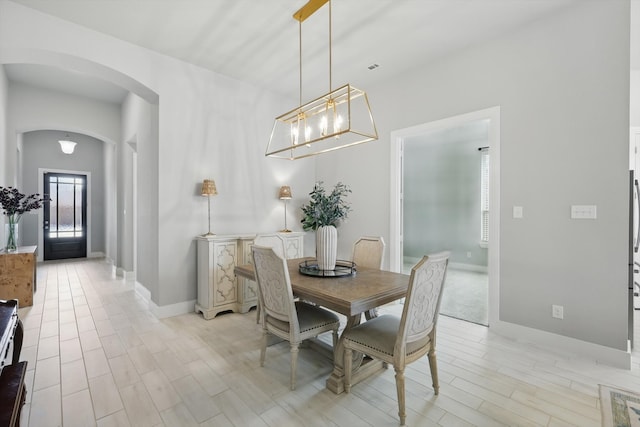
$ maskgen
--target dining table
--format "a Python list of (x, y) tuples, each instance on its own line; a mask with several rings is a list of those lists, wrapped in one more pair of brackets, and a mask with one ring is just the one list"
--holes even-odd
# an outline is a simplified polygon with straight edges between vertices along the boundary
[[(334, 369), (326, 382), (327, 388), (337, 394), (344, 392), (343, 347), (343, 333), (361, 323), (364, 313), (368, 319), (376, 316), (378, 307), (404, 298), (408, 289), (409, 275), (371, 268), (355, 266), (350, 274), (335, 276), (310, 275), (301, 273), (301, 265), (307, 266), (314, 258), (298, 258), (286, 260), (289, 273), (293, 294), (302, 300), (313, 303), (346, 316), (346, 325), (338, 340), (336, 347), (332, 349)], [(352, 384), (356, 384), (385, 367), (381, 361), (365, 358), (360, 354), (354, 354), (354, 362), (352, 368)], [(235, 274), (250, 280), (255, 280), (255, 273), (253, 264), (237, 265), (234, 270)]]

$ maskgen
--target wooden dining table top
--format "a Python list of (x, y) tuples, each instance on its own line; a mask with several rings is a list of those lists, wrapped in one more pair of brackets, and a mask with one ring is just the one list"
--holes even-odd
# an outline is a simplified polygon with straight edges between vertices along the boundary
[[(306, 300), (348, 316), (354, 316), (404, 297), (407, 291), (409, 282), (409, 275), (364, 267), (356, 267), (356, 271), (353, 275), (338, 277), (322, 277), (303, 275), (299, 270), (300, 264), (307, 260), (314, 260), (312, 258), (287, 259), (288, 268), (293, 292), (296, 297)], [(253, 264), (235, 266), (235, 274), (251, 280), (255, 280), (255, 273)]]

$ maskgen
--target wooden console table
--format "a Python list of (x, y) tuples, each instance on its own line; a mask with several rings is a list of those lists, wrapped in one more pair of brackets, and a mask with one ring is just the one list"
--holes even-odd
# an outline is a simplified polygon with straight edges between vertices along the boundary
[(7, 300), (18, 299), (20, 307), (33, 306), (33, 294), (36, 288), (36, 254), (37, 246), (23, 246), (12, 252), (0, 251), (0, 299)]

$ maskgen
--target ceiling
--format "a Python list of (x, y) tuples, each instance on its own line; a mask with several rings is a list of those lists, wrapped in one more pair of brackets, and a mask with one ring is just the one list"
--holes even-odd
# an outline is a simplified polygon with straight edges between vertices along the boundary
[[(303, 0), (10, 0), (15, 2), (135, 44), (287, 96), (299, 97), (299, 26), (291, 15), (304, 4)], [(427, 65), (431, 61), (513, 31), (573, 3), (578, 0), (334, 0), (332, 4), (332, 42), (333, 88), (348, 82), (357, 87), (365, 89), (408, 69)], [(329, 91), (328, 6), (325, 6), (302, 24), (302, 46), (303, 100), (310, 99)], [(7, 67), (9, 79), (65, 91), (75, 90), (109, 102), (119, 102), (124, 95), (104, 82), (93, 85), (88, 77), (35, 66), (12, 65)], [(369, 70), (371, 64), (379, 64), (377, 68)]]

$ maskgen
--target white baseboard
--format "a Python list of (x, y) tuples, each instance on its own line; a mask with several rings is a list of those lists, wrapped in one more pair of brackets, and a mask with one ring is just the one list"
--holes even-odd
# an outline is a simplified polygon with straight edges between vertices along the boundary
[(184, 314), (194, 312), (196, 300), (180, 302), (181, 303), (172, 304), (164, 306), (158, 306), (151, 299), (151, 294), (149, 290), (140, 283), (136, 281), (135, 284), (135, 293), (139, 296), (147, 303), (150, 310), (156, 317), (160, 319)]
[(449, 269), (453, 269), (457, 270), (468, 271), (483, 273), (488, 274), (488, 267), (486, 266), (472, 264), (460, 263), (450, 262), (448, 266)]
[(122, 278), (126, 281), (134, 281), (135, 279), (135, 272), (133, 271), (127, 271), (120, 267), (116, 267), (116, 276)]
[(509, 338), (526, 343), (529, 343), (551, 351), (560, 351), (576, 355), (577, 358), (590, 360), (602, 364), (628, 370), (631, 370), (631, 355), (630, 351), (624, 351), (572, 338), (503, 321), (492, 321), (490, 324), (490, 331)]
[[(453, 262), (449, 262), (448, 268), (458, 270), (470, 271), (484, 273), (488, 273), (488, 267), (486, 266), (471, 264)], [(404, 257), (404, 263), (414, 265), (418, 263), (422, 258), (410, 257)]]
[(96, 252), (90, 252), (87, 254), (87, 258), (104, 258), (105, 256), (104, 252), (98, 251)]
[(194, 312), (194, 309), (196, 302), (195, 298), (194, 300), (181, 302), (179, 303), (162, 306), (158, 306), (152, 301), (149, 302), (149, 307), (151, 311), (156, 317), (161, 318), (165, 318)]
[(149, 290), (140, 283), (136, 281), (135, 282), (134, 288), (137, 295), (138, 294), (142, 299), (148, 303), (152, 302), (151, 301), (151, 294)]

